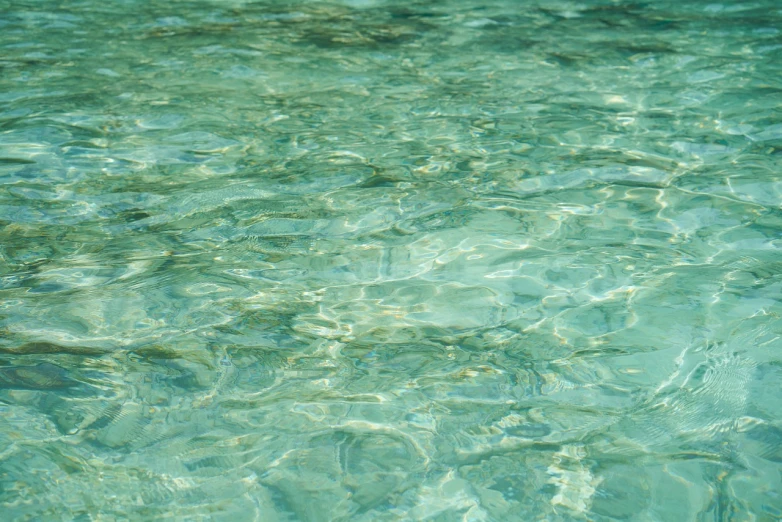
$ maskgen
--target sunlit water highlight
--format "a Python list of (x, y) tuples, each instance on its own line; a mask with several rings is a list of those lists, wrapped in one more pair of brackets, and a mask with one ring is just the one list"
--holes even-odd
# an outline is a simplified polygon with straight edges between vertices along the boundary
[(518, 521), (541, 520), (768, 521), (782, 518), (782, 211), (782, 7), (774, 0), (735, 2), (503, 1), (309, 2), (181, 1), (69, 2), (0, 0), (0, 510), (3, 520)]

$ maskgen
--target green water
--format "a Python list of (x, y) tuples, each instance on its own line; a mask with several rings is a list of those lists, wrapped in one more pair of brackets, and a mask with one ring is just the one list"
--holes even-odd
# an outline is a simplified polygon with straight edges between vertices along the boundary
[(0, 0), (0, 515), (1, 520), (386, 521), (773, 521), (782, 517), (782, 7), (776, 0), (724, 1), (353, 1), (334, 2)]

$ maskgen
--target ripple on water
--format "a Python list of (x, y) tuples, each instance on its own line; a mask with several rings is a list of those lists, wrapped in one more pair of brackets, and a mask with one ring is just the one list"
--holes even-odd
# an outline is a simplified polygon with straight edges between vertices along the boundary
[(770, 0), (725, 5), (703, 2), (612, 3), (474, 2), (193, 2), (100, 5), (88, 0), (78, 8), (44, 2), (1, 6), (0, 31), (0, 510), (12, 519), (419, 520), (774, 520), (782, 518), (780, 463), (780, 237), (779, 8)]

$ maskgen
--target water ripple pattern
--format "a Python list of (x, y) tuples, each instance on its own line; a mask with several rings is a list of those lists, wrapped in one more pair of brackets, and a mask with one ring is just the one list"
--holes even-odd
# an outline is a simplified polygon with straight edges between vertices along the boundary
[(0, 510), (3, 520), (418, 521), (769, 521), (782, 519), (782, 6), (777, 1), (473, 0), (336, 0), (331, 2), (223, 0), (34, 1), (0, 0)]

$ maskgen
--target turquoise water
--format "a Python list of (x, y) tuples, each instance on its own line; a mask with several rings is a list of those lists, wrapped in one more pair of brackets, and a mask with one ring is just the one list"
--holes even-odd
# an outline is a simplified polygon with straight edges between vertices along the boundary
[(775, 1), (398, 1), (289, 2), (181, 1), (71, 2), (0, 0), (0, 512), (2, 520), (431, 521), (772, 521), (782, 516), (782, 5)]

